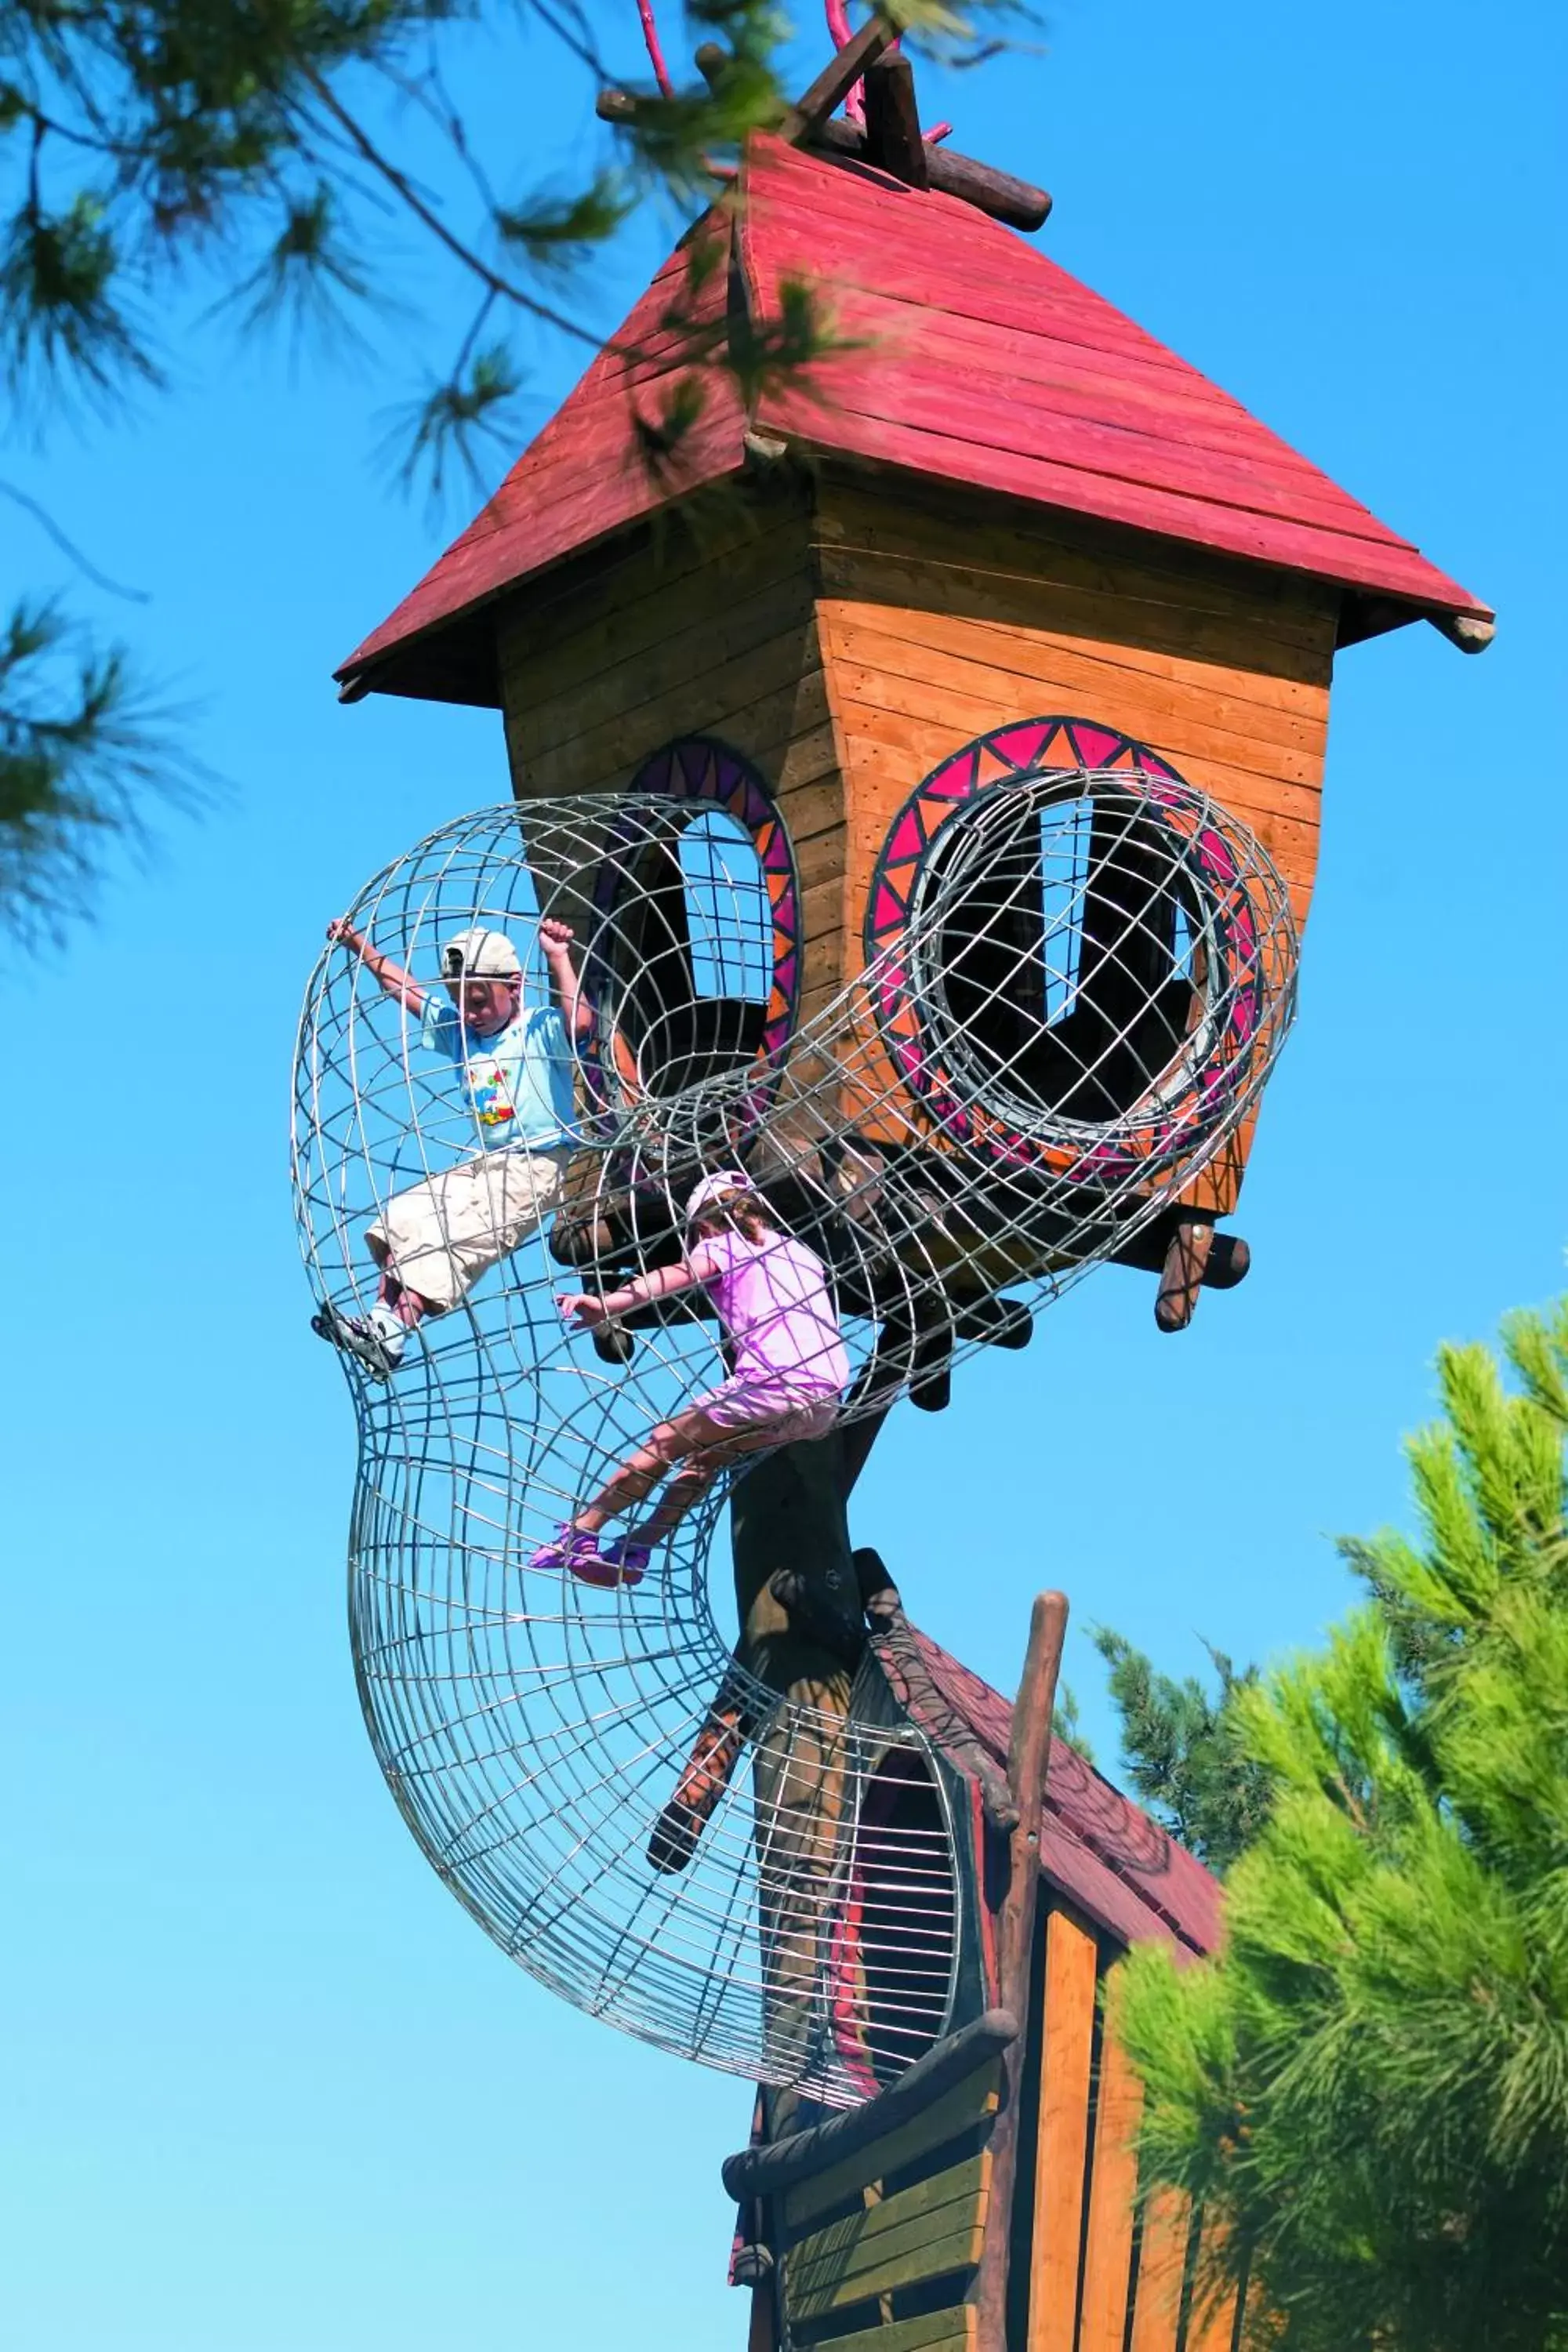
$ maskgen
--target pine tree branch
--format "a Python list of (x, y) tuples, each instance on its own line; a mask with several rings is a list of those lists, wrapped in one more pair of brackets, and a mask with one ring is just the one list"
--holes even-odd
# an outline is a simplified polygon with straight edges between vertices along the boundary
[(383, 153), (370, 135), (342, 104), (316, 68), (303, 63), (298, 69), (321, 105), (339, 126), (361, 157), (437, 241), (494, 295), (503, 298), (578, 341), (598, 348), (600, 339), (583, 324), (539, 299), (493, 268), (458, 236), (418, 193), (402, 169)]
[(101, 572), (70, 539), (40, 503), (9, 481), (0, 478), (0, 493), (30, 515), (61, 553), (65, 555), (77, 570), (101, 591), (124, 601), (145, 604), (151, 602), (150, 593), (119, 583)]

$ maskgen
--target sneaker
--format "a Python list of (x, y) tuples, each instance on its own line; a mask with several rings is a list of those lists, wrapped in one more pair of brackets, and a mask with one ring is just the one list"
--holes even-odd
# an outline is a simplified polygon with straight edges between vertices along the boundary
[(619, 1570), (619, 1581), (629, 1586), (640, 1581), (650, 1563), (652, 1548), (649, 1544), (627, 1534), (600, 1547), (599, 1555), (601, 1561)]
[(576, 1575), (598, 1560), (597, 1538), (595, 1535), (580, 1530), (570, 1523), (563, 1523), (558, 1526), (554, 1538), (536, 1549), (527, 1563), (531, 1570), (552, 1573), (568, 1568)]
[(329, 1301), (311, 1318), (311, 1327), (316, 1334), (363, 1364), (375, 1381), (389, 1381), (403, 1359), (407, 1336), (405, 1328), (385, 1310), (376, 1309), (368, 1317), (347, 1317)]
[(597, 1537), (564, 1522), (558, 1528), (555, 1538), (534, 1552), (528, 1565), (534, 1570), (551, 1573), (565, 1570), (580, 1581), (598, 1589), (612, 1590), (639, 1582), (649, 1557), (647, 1547), (633, 1545), (624, 1538), (600, 1550)]

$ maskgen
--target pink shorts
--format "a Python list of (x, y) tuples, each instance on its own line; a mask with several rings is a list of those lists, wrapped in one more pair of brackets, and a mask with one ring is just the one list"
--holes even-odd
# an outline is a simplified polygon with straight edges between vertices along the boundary
[(736, 1432), (765, 1432), (770, 1443), (785, 1444), (825, 1436), (837, 1418), (840, 1392), (814, 1391), (784, 1379), (752, 1376), (733, 1376), (714, 1390), (692, 1400), (692, 1404), (721, 1428)]

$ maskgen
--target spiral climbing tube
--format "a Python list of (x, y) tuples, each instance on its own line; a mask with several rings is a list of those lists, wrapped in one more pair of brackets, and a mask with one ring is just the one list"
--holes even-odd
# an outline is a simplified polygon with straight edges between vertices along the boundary
[[(547, 1215), (447, 1312), (426, 1317), (388, 1381), (344, 1355), (359, 1442), (349, 1544), (350, 1627), (361, 1701), (381, 1768), (417, 1843), (458, 1900), (529, 1973), (590, 2013), (681, 2055), (841, 2103), (866, 2095), (866, 1970), (846, 1967), (845, 1920), (885, 1958), (877, 1980), (908, 2057), (943, 2029), (955, 1972), (950, 1833), (939, 1802), (904, 1804), (900, 1789), (924, 1780), (921, 1738), (907, 1722), (861, 1721), (843, 1692), (779, 1691), (735, 1645), (742, 1626), (713, 1553), (731, 1492), (765, 1456), (726, 1468), (634, 1585), (601, 1590), (531, 1558), (650, 1429), (722, 1378), (718, 1329), (701, 1292), (633, 1318), (617, 1361), (563, 1320), (557, 1292), (609, 1289), (679, 1255), (685, 1199), (704, 1172), (734, 1166), (827, 1268), (851, 1364), (842, 1423), (881, 1415), (930, 1373), (1047, 1303), (1172, 1204), (1252, 1110), (1294, 1012), (1295, 935), (1279, 877), (1247, 831), (1177, 778), (1121, 768), (1022, 774), (973, 798), (934, 840), (882, 932), (868, 921), (863, 962), (802, 998), (788, 841), (759, 843), (740, 803), (652, 791), (508, 804), (447, 824), (376, 877), (349, 911), (358, 932), (438, 996), (443, 945), (475, 925), (505, 932), (522, 958), (525, 1003), (548, 1001), (537, 926), (548, 916), (571, 923), (582, 1005), (575, 1139)], [(481, 1151), (472, 1097), (363, 959), (331, 945), (311, 973), (298, 1038), (292, 1157), (299, 1227), (316, 1301), (354, 1315), (376, 1295), (366, 1236), (401, 1198)], [(717, 1723), (731, 1739), (721, 1790), (687, 1851), (660, 1851), (672, 1790)], [(913, 1905), (947, 1924), (900, 1968), (895, 1919)]]

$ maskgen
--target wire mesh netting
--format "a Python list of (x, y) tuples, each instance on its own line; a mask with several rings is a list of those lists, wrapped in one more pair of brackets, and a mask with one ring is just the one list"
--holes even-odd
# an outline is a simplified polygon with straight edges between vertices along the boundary
[[(838, 2102), (863, 2096), (943, 2030), (958, 1970), (959, 1908), (943, 1781), (916, 1729), (858, 1710), (844, 1687), (771, 1689), (737, 1653), (737, 1613), (710, 1559), (729, 1491), (770, 1446), (877, 1413), (973, 1346), (1016, 1336), (1035, 1310), (1166, 1210), (1248, 1115), (1294, 1011), (1295, 940), (1283, 885), (1247, 831), (1176, 780), (1122, 770), (1044, 772), (977, 795), (931, 846), (897, 938), (797, 1018), (798, 973), (781, 990), (780, 877), (724, 808), (646, 793), (507, 804), (442, 827), (370, 884), (311, 976), (300, 1032), (293, 1122), (296, 1201), (313, 1289), (331, 1329), (370, 1331), (364, 1352), (344, 1351), (360, 1434), (350, 1553), (352, 1635), (363, 1706), (382, 1767), (416, 1840), (461, 1902), (530, 1972), (591, 2012), (684, 2055)], [(603, 1541), (575, 1551), (559, 1530), (641, 1508), (646, 1562)], [(694, 1449), (647, 1439), (706, 1412)], [(563, 1317), (558, 1293), (595, 1302)]]

